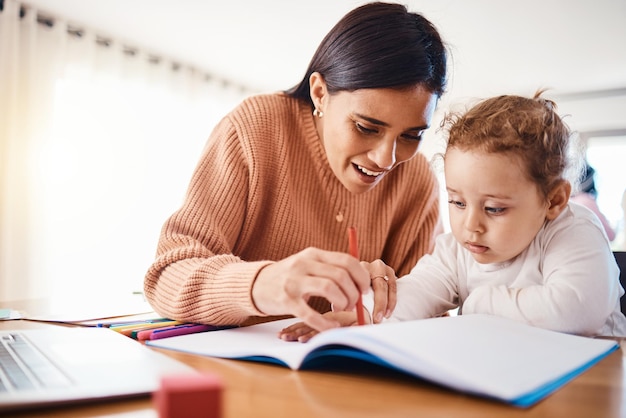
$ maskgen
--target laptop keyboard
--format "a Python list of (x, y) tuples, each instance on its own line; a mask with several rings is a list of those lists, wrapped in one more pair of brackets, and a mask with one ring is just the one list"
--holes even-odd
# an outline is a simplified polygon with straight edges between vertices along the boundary
[(71, 385), (71, 381), (46, 357), (34, 347), (19, 333), (0, 335), (0, 393), (6, 392), (47, 388), (66, 387)]

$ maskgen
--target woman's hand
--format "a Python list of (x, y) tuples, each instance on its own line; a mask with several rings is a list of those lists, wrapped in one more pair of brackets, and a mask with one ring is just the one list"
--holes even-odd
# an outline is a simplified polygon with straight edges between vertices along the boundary
[[(296, 341), (304, 343), (308, 342), (313, 337), (320, 332), (301, 321), (283, 329), (279, 332), (278, 337), (285, 341)], [(341, 312), (336, 312), (328, 312), (323, 315), (326, 318), (340, 325), (337, 326), (345, 327), (357, 325), (357, 316), (355, 311), (349, 312), (345, 311)], [(366, 311), (365, 317), (368, 322), (369, 316)]]
[(320, 331), (340, 326), (335, 318), (324, 316), (310, 307), (307, 302), (311, 296), (320, 296), (326, 298), (332, 305), (336, 311), (353, 311), (361, 294), (367, 292), (370, 287), (370, 275), (364, 266), (355, 258), (346, 253), (325, 251), (315, 248), (308, 248), (285, 259), (269, 265), (260, 271), (252, 287), (252, 297), (257, 309), (267, 315), (292, 315), (302, 320), (312, 329)]
[(397, 301), (397, 288), (395, 271), (381, 260), (376, 260), (370, 263), (364, 261), (360, 264), (370, 272), (371, 282), (371, 286), (374, 292), (374, 306), (372, 318), (374, 323), (378, 323), (382, 322), (383, 318), (388, 318), (392, 313), (395, 308)]

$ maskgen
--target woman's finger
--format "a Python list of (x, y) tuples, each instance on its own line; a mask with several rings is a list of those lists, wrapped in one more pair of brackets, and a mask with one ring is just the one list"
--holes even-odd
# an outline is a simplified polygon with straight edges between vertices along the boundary
[(372, 278), (372, 286), (374, 293), (374, 311), (372, 317), (374, 323), (380, 323), (382, 320), (384, 315), (388, 309), (389, 302), (388, 281), (388, 275), (377, 275)]
[(387, 275), (388, 267), (382, 260), (378, 259), (370, 263), (367, 267), (370, 274), (371, 284), (374, 294), (374, 308), (372, 314), (372, 319), (374, 323), (380, 323), (388, 308), (389, 299), (388, 292), (388, 277)]
[(388, 292), (387, 307), (384, 314), (385, 318), (389, 318), (393, 312), (396, 306), (397, 302), (397, 278), (393, 269), (389, 268), (387, 275), (387, 290)]

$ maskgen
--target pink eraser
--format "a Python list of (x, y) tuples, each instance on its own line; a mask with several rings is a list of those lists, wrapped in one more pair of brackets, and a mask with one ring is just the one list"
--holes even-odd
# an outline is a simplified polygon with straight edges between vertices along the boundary
[(161, 378), (160, 388), (153, 393), (153, 402), (157, 409), (159, 418), (221, 418), (221, 408), (222, 382), (217, 376), (205, 373), (200, 374), (189, 374), (165, 376)]

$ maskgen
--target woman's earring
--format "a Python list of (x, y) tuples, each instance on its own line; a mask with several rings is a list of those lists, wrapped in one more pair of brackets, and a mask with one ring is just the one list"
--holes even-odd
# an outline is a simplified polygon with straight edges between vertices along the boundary
[(324, 114), (323, 113), (322, 111), (319, 111), (316, 107), (313, 111), (313, 116), (317, 116), (318, 118), (322, 118)]

